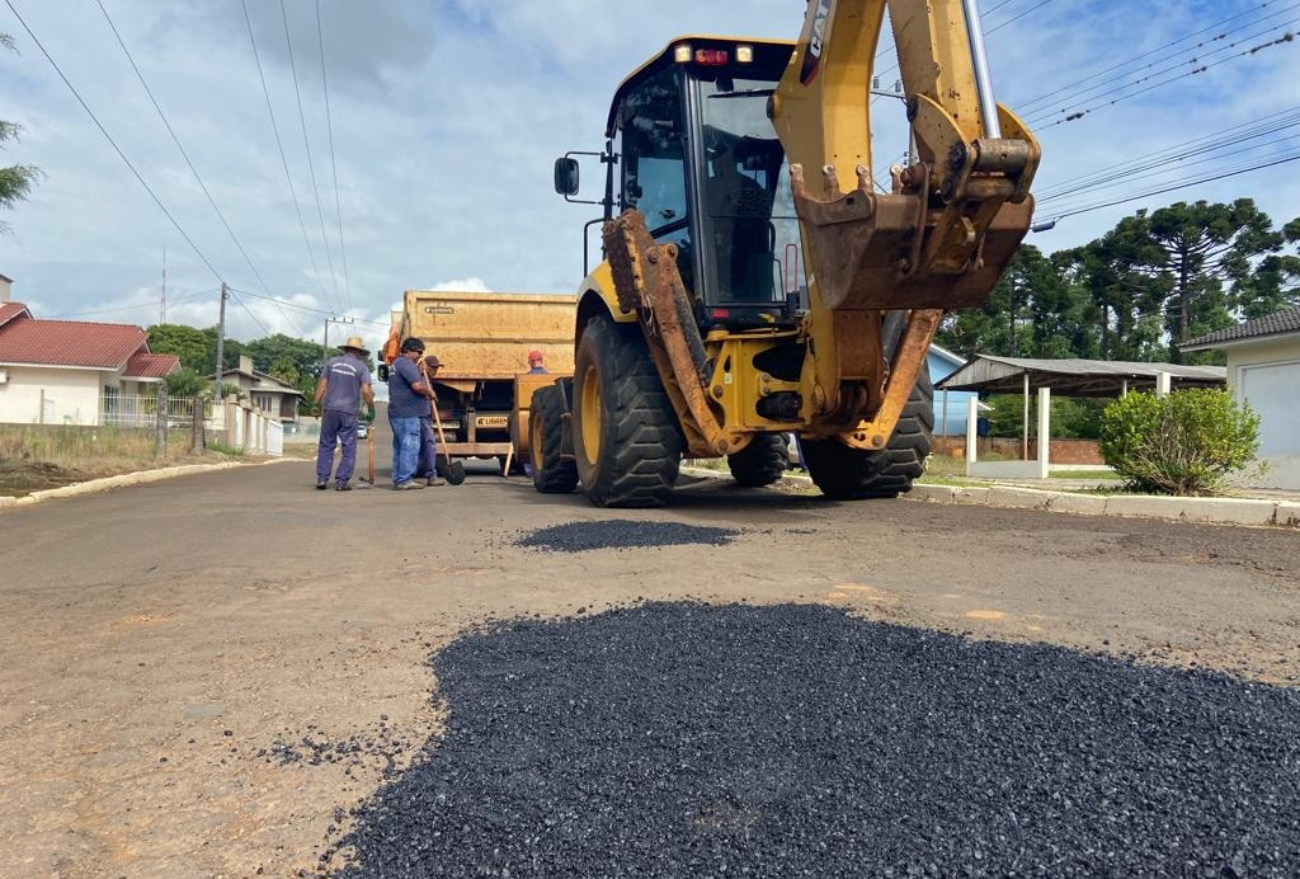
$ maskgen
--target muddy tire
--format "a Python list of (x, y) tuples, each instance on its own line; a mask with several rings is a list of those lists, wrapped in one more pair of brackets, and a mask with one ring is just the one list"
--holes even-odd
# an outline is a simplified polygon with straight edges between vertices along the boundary
[(913, 481), (922, 475), (926, 459), (931, 450), (934, 421), (933, 402), (934, 391), (928, 371), (923, 369), (886, 448), (878, 451), (852, 449), (834, 439), (800, 441), (805, 464), (815, 484), (829, 497), (841, 500), (892, 498), (911, 490)]
[(575, 462), (562, 458), (564, 404), (559, 387), (546, 387), (536, 391), (531, 401), (530, 428), (530, 455), (534, 488), (543, 493), (571, 493), (577, 488), (578, 478)]
[(675, 414), (638, 326), (621, 327), (603, 316), (592, 319), (585, 328), (576, 353), (572, 425), (573, 443), (578, 475), (589, 499), (598, 506), (630, 508), (662, 506), (677, 479), (683, 442)]
[(752, 439), (749, 445), (739, 452), (728, 457), (728, 463), (732, 477), (741, 487), (761, 487), (771, 485), (780, 479), (788, 464), (788, 451), (785, 437), (780, 434), (758, 434)]

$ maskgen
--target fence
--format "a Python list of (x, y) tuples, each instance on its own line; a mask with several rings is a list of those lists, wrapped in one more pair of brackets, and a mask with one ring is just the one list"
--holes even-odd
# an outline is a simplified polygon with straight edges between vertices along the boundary
[[(36, 389), (7, 387), (0, 390), (0, 424), (157, 429), (159, 400), (156, 395), (128, 395), (73, 388)], [(209, 436), (233, 448), (276, 456), (282, 455), (285, 439), (285, 424), (248, 403), (230, 400), (222, 401), (214, 407), (211, 400), (167, 397), (165, 416), (167, 427), (173, 430), (192, 426), (195, 404), (201, 401), (205, 429)]]
[[(153, 395), (126, 395), (79, 388), (9, 388), (0, 389), (0, 423), (77, 426), (106, 426), (152, 428), (157, 425), (158, 398)], [(195, 398), (169, 398), (166, 402), (168, 427), (175, 428), (191, 425)], [(204, 420), (212, 419), (211, 401), (205, 401)]]

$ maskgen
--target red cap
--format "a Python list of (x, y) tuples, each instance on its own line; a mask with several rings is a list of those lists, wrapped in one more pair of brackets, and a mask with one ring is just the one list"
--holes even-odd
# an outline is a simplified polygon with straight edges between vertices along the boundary
[(541, 350), (534, 349), (529, 352), (527, 358), (529, 362), (539, 361), (543, 360), (543, 356)]

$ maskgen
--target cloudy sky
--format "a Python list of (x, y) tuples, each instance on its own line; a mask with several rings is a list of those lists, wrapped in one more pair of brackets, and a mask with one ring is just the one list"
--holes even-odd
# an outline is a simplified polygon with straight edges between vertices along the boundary
[[(598, 148), (610, 95), (624, 75), (679, 34), (695, 32), (793, 38), (801, 26), (804, 3), (782, 0), (319, 0), (336, 162), (331, 164), (315, 0), (284, 0), (303, 112), (301, 122), (280, 0), (246, 0), (297, 202), (285, 177), (240, 0), (101, 0), (256, 273), (224, 229), (165, 128), (95, 0), (3, 0), (12, 3), (118, 144), (219, 274), (247, 294), (230, 306), (230, 335), (247, 340), (272, 331), (319, 339), (325, 311), (383, 323), (403, 289), (444, 286), (505, 291), (571, 292), (581, 276), (581, 226), (592, 209), (566, 204), (551, 189), (551, 162), (567, 150)], [(982, 0), (997, 97), (1033, 121), (1045, 148), (1039, 193), (1093, 174), (1087, 188), (1042, 204), (1040, 219), (1191, 177), (1206, 176), (1300, 153), (1300, 124), (1209, 155), (1162, 162), (1140, 176), (1106, 180), (1151, 154), (1300, 107), (1300, 39), (1237, 56), (1300, 27), (1300, 3), (1292, 0)], [(0, 239), (0, 272), (16, 279), (14, 295), (43, 317), (70, 316), (146, 324), (157, 322), (164, 249), (167, 253), (169, 320), (203, 326), (215, 323), (217, 279), (164, 216), (6, 6), (0, 3), (0, 30), (14, 36), (19, 53), (0, 52), (0, 117), (23, 125), (26, 134), (0, 160), (38, 165), (46, 175), (28, 201), (2, 217), (14, 230)], [(1031, 241), (1049, 250), (1085, 242), (1133, 210), (1186, 198), (1255, 197), (1279, 224), (1300, 214), (1299, 162), (1067, 218)], [(876, 159), (883, 166), (903, 151), (901, 104), (884, 98), (875, 104)], [(886, 86), (896, 75), (887, 54), (877, 65)], [(1093, 110), (1077, 121), (1050, 125), (1079, 108)], [(380, 324), (356, 323), (373, 340), (383, 334)]]

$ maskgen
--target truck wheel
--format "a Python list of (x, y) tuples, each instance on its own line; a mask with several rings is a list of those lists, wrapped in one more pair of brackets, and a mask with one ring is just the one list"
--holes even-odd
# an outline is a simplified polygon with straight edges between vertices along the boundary
[(585, 328), (577, 350), (573, 400), (572, 434), (578, 475), (590, 500), (600, 507), (650, 507), (663, 505), (677, 478), (683, 442), (678, 422), (639, 328), (617, 326), (603, 316), (592, 319)]
[(933, 401), (934, 392), (928, 371), (923, 369), (886, 448), (876, 451), (853, 449), (834, 439), (818, 440), (801, 439), (800, 444), (804, 462), (815, 484), (829, 497), (842, 500), (877, 498), (892, 498), (911, 490), (913, 481), (921, 476), (932, 445), (931, 435), (934, 424)]
[(538, 491), (544, 493), (568, 493), (574, 491), (579, 481), (574, 461), (562, 459), (563, 403), (559, 388), (547, 387), (536, 391), (532, 399), (530, 421), (530, 454), (533, 484)]
[(780, 479), (788, 464), (788, 451), (784, 436), (780, 434), (760, 434), (753, 437), (749, 445), (737, 453), (728, 456), (728, 463), (733, 479), (742, 487), (761, 487), (773, 484)]

